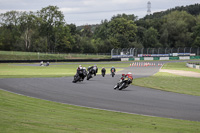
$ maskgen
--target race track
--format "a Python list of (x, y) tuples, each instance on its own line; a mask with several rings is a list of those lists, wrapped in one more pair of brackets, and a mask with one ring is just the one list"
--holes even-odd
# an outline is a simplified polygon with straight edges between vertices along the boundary
[(38, 98), (53, 101), (64, 103), (95, 108), (124, 112), (138, 114), (171, 118), (179, 119), (196, 121), (200, 121), (200, 97), (168, 92), (141, 87), (135, 86), (130, 86), (126, 89), (122, 91), (114, 90), (113, 88), (118, 81), (122, 73), (131, 71), (135, 78), (150, 76), (154, 74), (160, 70), (160, 66), (151, 66), (147, 67), (131, 67), (127, 68), (120, 72), (113, 78), (108, 73), (104, 78), (98, 75), (90, 80), (77, 83), (76, 84), (72, 83), (72, 77), (52, 78), (22, 78), (4, 79), (0, 79), (0, 88), (4, 90), (10, 91), (16, 93)]

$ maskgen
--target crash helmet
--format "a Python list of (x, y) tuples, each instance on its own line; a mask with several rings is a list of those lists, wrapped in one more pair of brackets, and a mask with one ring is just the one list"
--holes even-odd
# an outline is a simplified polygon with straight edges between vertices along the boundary
[(80, 64), (79, 67), (82, 67)]
[(84, 66), (83, 69), (86, 69)]
[(125, 74), (122, 74), (122, 76), (125, 76)]
[(130, 72), (127, 73), (132, 75), (132, 73)]

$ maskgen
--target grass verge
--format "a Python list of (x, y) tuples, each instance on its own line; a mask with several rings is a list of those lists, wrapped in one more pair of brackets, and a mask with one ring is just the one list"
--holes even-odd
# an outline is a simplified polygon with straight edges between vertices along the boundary
[(133, 133), (189, 133), (195, 133), (200, 132), (200, 122), (189, 121), (172, 119), (155, 117), (135, 115), (116, 112), (106, 111), (75, 106), (58, 103), (37, 99), (19, 95), (0, 90), (0, 131), (4, 133), (19, 133), (23, 132), (34, 133), (42, 133), (46, 132), (51, 133), (87, 133), (126, 133), (124, 132)]
[(200, 73), (200, 69), (198, 69), (186, 67), (186, 62), (177, 62), (173, 63), (167, 63), (161, 68), (164, 69), (179, 70), (187, 71), (191, 71)]
[[(36, 64), (32, 64), (36, 66), (26, 66), (26, 64), (21, 64), (20, 66), (16, 64), (0, 64), (0, 78), (27, 78), (46, 77), (60, 77), (71, 76), (75, 75), (78, 64), (74, 64), (70, 63), (68, 64), (66, 63), (62, 65), (51, 65), (47, 67), (43, 66), (44, 67), (39, 66), (39, 64), (35, 65)], [(101, 72), (101, 67), (106, 67), (106, 72), (109, 73), (110, 73), (110, 68), (113, 66), (118, 66), (118, 68), (116, 68), (116, 71), (119, 71), (123, 69), (120, 67), (128, 67), (128, 64), (116, 63), (110, 64), (99, 64), (97, 65), (99, 68), (98, 74), (102, 73)], [(79, 63), (86, 67), (94, 65), (94, 63), (89, 64)]]
[[(163, 72), (159, 72), (154, 75), (150, 77), (135, 79), (133, 83), (135, 85), (140, 86), (157, 89), (161, 90), (168, 91), (185, 94), (192, 95), (200, 96), (200, 87), (199, 89), (200, 83), (200, 79), (198, 78), (188, 77), (180, 76), (168, 73)], [(185, 62), (179, 62), (175, 63), (166, 63), (162, 68), (162, 69), (181, 70), (187, 71), (200, 72), (200, 70), (186, 67)]]

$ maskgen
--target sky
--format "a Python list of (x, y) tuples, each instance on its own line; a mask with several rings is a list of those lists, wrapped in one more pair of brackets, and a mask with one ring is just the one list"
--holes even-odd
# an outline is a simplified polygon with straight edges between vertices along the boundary
[(5, 13), (5, 12), (14, 10), (17, 11), (31, 11), (35, 12), (41, 10), (41, 9), (50, 5), (58, 7), (60, 11), (64, 14), (66, 23), (69, 24), (74, 24), (77, 26), (89, 24), (100, 24), (102, 20), (106, 20), (105, 19), (109, 20), (115, 15), (124, 13), (130, 15), (128, 14), (133, 14), (139, 18), (140, 18), (144, 17), (147, 13), (147, 5), (148, 1), (152, 2), (151, 3), (151, 13), (157, 12), (160, 11), (164, 11), (168, 9), (173, 8), (177, 6), (182, 6), (191, 5), (196, 3), (200, 4), (200, 0), (4, 0), (0, 0), (0, 13)]

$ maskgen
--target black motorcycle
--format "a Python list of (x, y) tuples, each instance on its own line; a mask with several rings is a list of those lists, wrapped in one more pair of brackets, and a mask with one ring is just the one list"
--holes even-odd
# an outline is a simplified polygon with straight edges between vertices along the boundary
[(72, 81), (73, 83), (80, 82), (84, 80), (84, 73), (81, 71), (75, 75), (74, 76), (74, 80)]
[(92, 78), (92, 74), (88, 71), (87, 76), (87, 80), (91, 79)]
[(106, 76), (105, 75), (105, 72), (102, 72), (102, 77)]
[(87, 76), (87, 80), (91, 79), (93, 74), (96, 75), (96, 73), (94, 69), (90, 69), (89, 71), (88, 69)]
[(131, 78), (130, 80), (127, 76), (124, 80), (121, 79), (118, 84), (117, 82), (117, 86), (116, 84), (114, 88), (115, 89), (121, 90), (127, 88), (132, 81), (131, 82)]
[(112, 77), (114, 77), (115, 73), (116, 72), (111, 72)]

